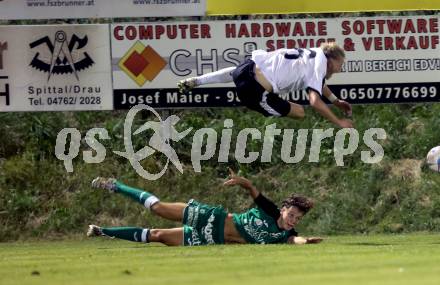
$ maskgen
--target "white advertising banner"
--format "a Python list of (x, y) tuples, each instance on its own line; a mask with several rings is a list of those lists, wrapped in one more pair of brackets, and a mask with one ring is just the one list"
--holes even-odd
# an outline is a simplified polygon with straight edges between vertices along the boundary
[[(115, 109), (126, 109), (139, 102), (162, 108), (222, 106), (239, 105), (235, 97), (233, 83), (227, 84), (208, 85), (195, 89), (188, 95), (177, 94), (176, 83), (183, 78), (199, 75), (226, 67), (237, 65), (254, 50), (259, 49), (270, 51), (281, 48), (298, 48), (305, 49), (319, 46), (326, 41), (335, 41), (346, 49), (346, 62), (342, 73), (334, 75), (328, 83), (336, 95), (353, 103), (392, 103), (440, 101), (440, 50), (439, 15), (434, 16), (301, 19), (230, 21), (144, 23), (136, 24), (113, 24), (111, 27)], [(304, 92), (293, 94), (284, 94), (289, 100), (307, 103)]]
[(47, 26), (0, 26), (0, 111), (56, 111), (79, 110), (109, 110), (113, 109), (110, 56), (109, 25), (73, 25)]
[(177, 16), (201, 16), (205, 14), (206, 8), (206, 0), (0, 0), (0, 19), (9, 20), (23, 19), (84, 18), (103, 18), (138, 17), (154, 17)]

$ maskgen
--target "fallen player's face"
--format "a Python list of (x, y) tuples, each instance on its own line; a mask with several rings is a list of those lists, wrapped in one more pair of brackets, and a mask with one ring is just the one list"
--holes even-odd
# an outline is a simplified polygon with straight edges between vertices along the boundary
[(304, 213), (296, 207), (294, 206), (289, 208), (283, 207), (281, 210), (281, 221), (280, 226), (285, 230), (290, 230), (295, 227), (294, 226), (298, 224), (301, 219), (304, 215)]
[(342, 71), (342, 67), (344, 63), (345, 59), (343, 58), (333, 59), (335, 58), (330, 58), (328, 61), (326, 79), (330, 79), (330, 78), (334, 73), (338, 73)]

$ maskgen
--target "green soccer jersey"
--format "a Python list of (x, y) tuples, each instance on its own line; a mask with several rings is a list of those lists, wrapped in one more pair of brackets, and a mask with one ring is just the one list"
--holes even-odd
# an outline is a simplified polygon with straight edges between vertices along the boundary
[(265, 213), (262, 209), (257, 207), (258, 208), (252, 208), (245, 213), (237, 214), (233, 214), (233, 220), (236, 227), (242, 237), (249, 243), (267, 244), (280, 243), (285, 243), (292, 234), (292, 232), (284, 230), (278, 228), (276, 221), (272, 217)]

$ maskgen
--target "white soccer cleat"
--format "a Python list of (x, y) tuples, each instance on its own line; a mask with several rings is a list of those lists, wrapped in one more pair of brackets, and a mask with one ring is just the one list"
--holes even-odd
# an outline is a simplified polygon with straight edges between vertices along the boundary
[(94, 225), (89, 225), (89, 227), (87, 233), (87, 237), (103, 236), (104, 235), (102, 231), (101, 227)]
[(191, 90), (196, 87), (197, 87), (196, 78), (194, 77), (190, 77), (192, 78), (189, 78), (179, 81), (178, 86), (179, 92), (182, 94), (188, 93)]
[(116, 181), (118, 181), (114, 178), (110, 178), (98, 177), (92, 181), (92, 188), (100, 189), (104, 189), (109, 191), (111, 192), (115, 192), (117, 189)]

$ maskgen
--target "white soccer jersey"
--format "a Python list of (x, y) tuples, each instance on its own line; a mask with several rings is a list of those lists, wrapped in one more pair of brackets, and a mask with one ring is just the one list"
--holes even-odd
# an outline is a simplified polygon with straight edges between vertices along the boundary
[(273, 92), (279, 94), (286, 93), (309, 88), (313, 89), (321, 95), (324, 81), (327, 69), (327, 59), (324, 54), (322, 49), (318, 48), (313, 48), (309, 49), (281, 49), (270, 52), (262, 50), (255, 50), (252, 54), (252, 59), (273, 87)]

